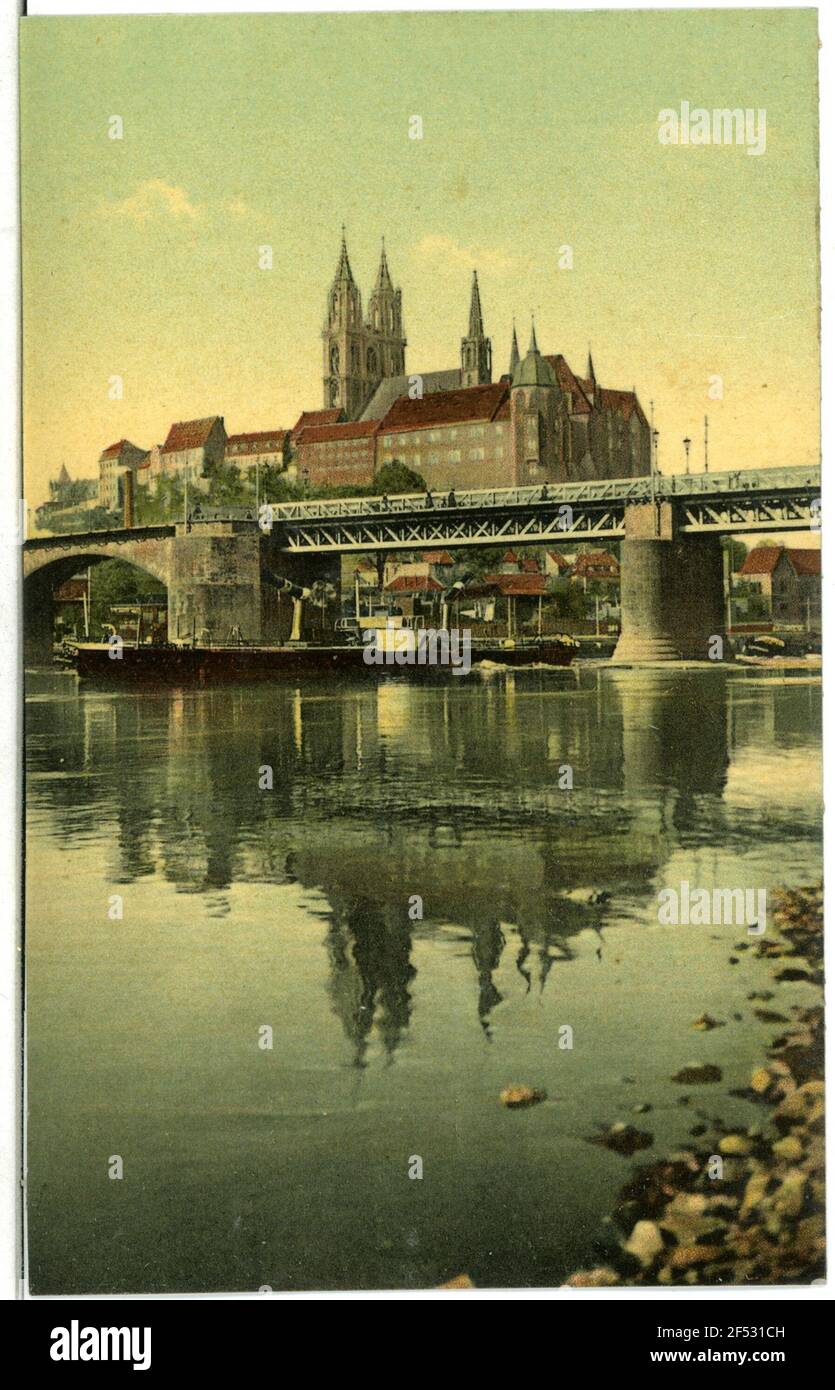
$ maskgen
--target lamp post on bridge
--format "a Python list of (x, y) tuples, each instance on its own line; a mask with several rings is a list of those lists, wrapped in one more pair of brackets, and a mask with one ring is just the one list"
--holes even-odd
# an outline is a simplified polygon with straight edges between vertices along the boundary
[(651, 431), (650, 481), (651, 502), (653, 507), (653, 524), (656, 536), (659, 532), (659, 520), (656, 502), (657, 498), (658, 447), (659, 431), (653, 427)]
[(685, 471), (688, 476), (689, 474), (689, 454), (692, 441), (689, 437), (685, 437), (683, 442), (685, 453), (685, 460), (686, 464)]

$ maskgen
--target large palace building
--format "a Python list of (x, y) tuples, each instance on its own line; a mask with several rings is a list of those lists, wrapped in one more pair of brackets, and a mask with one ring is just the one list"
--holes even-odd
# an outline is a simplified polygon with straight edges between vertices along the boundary
[(477, 273), (473, 271), (467, 329), (460, 343), (460, 365), (455, 368), (407, 373), (405, 361), (406, 342), (401, 289), (394, 287), (384, 247), (365, 317), (361, 294), (352, 274), (344, 232), (336, 272), (328, 295), (324, 330), (324, 408), (317, 419), (293, 433), (298, 476), (314, 487), (367, 485), (382, 465), (399, 461), (421, 475), (430, 488), (487, 487), (645, 474), (650, 471), (650, 429), (635, 392), (604, 387), (598, 383), (590, 354), (585, 376), (576, 375), (561, 354), (541, 354), (533, 327), (527, 355), (521, 357), (514, 328), (507, 372), (493, 382), (491, 341), (485, 330)]
[(319, 489), (367, 487), (385, 464), (404, 463), (433, 491), (633, 476), (650, 473), (650, 428), (634, 390), (609, 389), (598, 382), (590, 353), (584, 376), (575, 374), (562, 354), (541, 353), (532, 324), (528, 352), (522, 357), (513, 328), (507, 371), (494, 381), (492, 343), (486, 332), (477, 272), (471, 274), (468, 315), (456, 367), (407, 372), (402, 296), (391, 276), (384, 246), (366, 312), (352, 271), (343, 230), (336, 272), (328, 292), (323, 332), (323, 408), (303, 410), (294, 427), (228, 435), (221, 415), (172, 424), (165, 442), (147, 451), (124, 439), (107, 447), (100, 456), (99, 502), (111, 510), (120, 506), (123, 474), (129, 470), (153, 494), (165, 480), (176, 480), (196, 492), (208, 493), (224, 464), (248, 476), (267, 466)]

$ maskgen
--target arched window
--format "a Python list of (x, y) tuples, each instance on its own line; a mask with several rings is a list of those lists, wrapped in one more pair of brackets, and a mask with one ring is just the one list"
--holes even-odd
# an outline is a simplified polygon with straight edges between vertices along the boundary
[(336, 375), (339, 373), (340, 357), (338, 346), (335, 344), (331, 346), (330, 353), (330, 369), (332, 374)]
[(369, 377), (376, 377), (378, 374), (378, 359), (376, 351), (373, 347), (369, 347), (367, 354), (367, 373)]
[(331, 406), (336, 406), (339, 402), (339, 380), (333, 379), (330, 384), (330, 392)]

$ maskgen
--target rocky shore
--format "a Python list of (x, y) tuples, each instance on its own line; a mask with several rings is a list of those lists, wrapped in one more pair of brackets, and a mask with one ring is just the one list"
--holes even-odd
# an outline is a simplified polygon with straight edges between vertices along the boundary
[[(812, 1007), (795, 1007), (783, 1031), (773, 1041), (742, 1094), (762, 1108), (762, 1120), (745, 1131), (722, 1128), (717, 1121), (693, 1127), (694, 1144), (664, 1160), (638, 1167), (622, 1191), (612, 1216), (617, 1236), (599, 1266), (575, 1273), (565, 1282), (572, 1287), (647, 1285), (802, 1284), (823, 1277), (825, 1266), (823, 956), (822, 888), (818, 886), (776, 894), (773, 916), (776, 933), (759, 941), (753, 950), (772, 961), (775, 981), (806, 981), (821, 994)], [(785, 1013), (762, 1007), (755, 1010), (762, 1022), (786, 1021)], [(768, 991), (748, 998), (768, 1006), (773, 996)]]

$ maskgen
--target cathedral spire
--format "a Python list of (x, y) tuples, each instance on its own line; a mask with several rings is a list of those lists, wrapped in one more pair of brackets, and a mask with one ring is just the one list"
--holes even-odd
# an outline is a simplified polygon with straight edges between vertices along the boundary
[(479, 338), (484, 336), (484, 329), (479, 288), (476, 270), (473, 270), (473, 277), (469, 318), (469, 338)]
[(471, 291), (468, 334), (461, 341), (461, 385), (466, 387), (489, 384), (492, 378), (492, 350), (491, 341), (485, 333), (477, 275), (474, 269)]
[(512, 377), (520, 362), (520, 358), (515, 323), (515, 319), (513, 325), (511, 351), (509, 371), (509, 375)]
[(587, 379), (596, 385), (596, 380), (591, 351), (589, 348), (587, 368)]
[(539, 352), (538, 346), (536, 338), (534, 317), (532, 315), (531, 328), (531, 337), (528, 351), (538, 354)]
[(354, 284), (353, 277), (348, 256), (344, 224), (342, 224), (342, 232), (340, 254), (337, 268), (334, 280), (335, 285), (342, 283), (347, 284)]
[(382, 242), (381, 256), (375, 286), (375, 292), (383, 291), (393, 293), (394, 289), (387, 262), (385, 246), (385, 237)]

